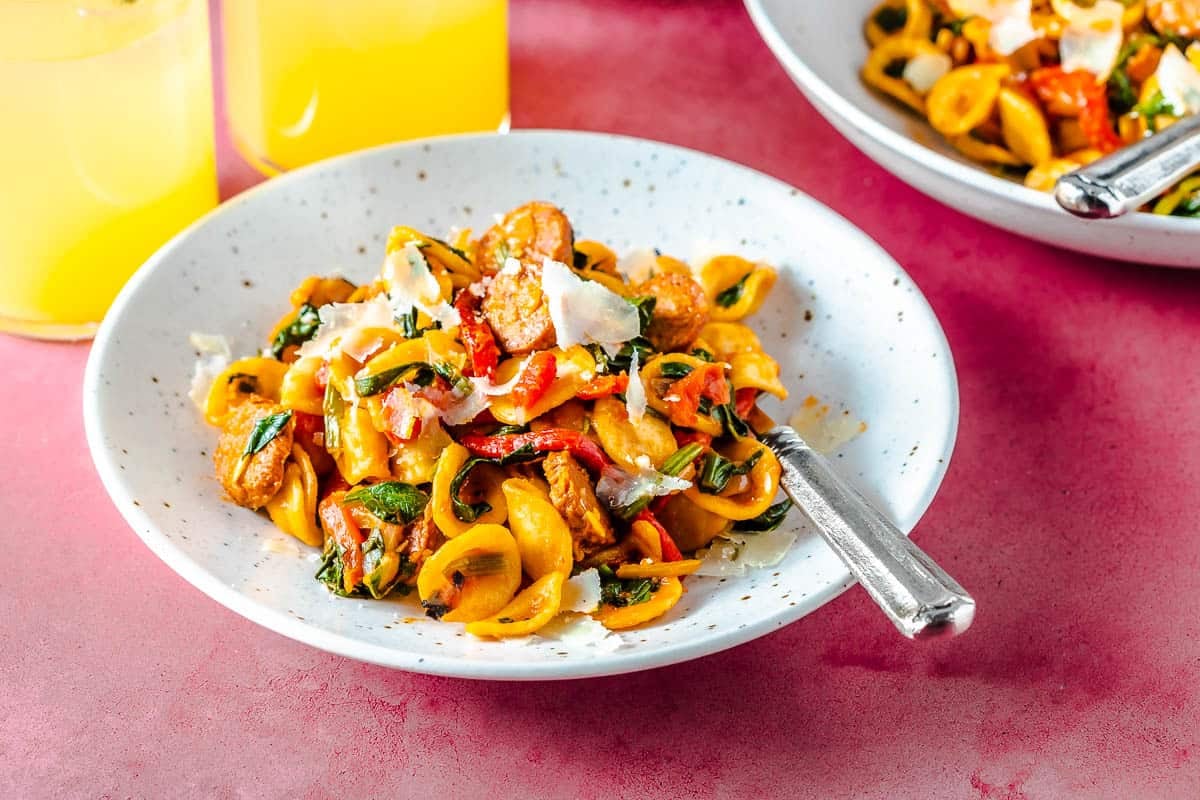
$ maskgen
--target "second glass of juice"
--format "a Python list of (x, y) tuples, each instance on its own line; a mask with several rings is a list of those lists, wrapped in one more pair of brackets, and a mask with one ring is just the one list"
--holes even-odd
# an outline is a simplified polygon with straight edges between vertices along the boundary
[(244, 157), (266, 174), (287, 170), (339, 153), (393, 141), (450, 133), (506, 129), (508, 122), (507, 0), (222, 0), (222, 22), (227, 110), (235, 142)]

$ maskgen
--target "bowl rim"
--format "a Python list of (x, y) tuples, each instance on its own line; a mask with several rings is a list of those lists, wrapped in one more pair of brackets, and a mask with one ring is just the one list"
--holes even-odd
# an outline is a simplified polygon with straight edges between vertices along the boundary
[(926, 311), (945, 367), (946, 414), (942, 452), (921, 495), (915, 499), (911, 521), (899, 520), (906, 535), (921, 520), (943, 483), (956, 445), (960, 411), (960, 395), (956, 367), (950, 345), (935, 311), (910, 275), (871, 237), (839, 213), (778, 178), (726, 158), (669, 143), (619, 134), (557, 129), (524, 129), (508, 133), (489, 132), (446, 135), (381, 145), (329, 158), (275, 177), (234, 196), (189, 225), (155, 252), (124, 286), (98, 329), (84, 370), (82, 399), (85, 434), (91, 457), (105, 489), (121, 516), (153, 553), (182, 578), (215, 601), (256, 624), (297, 641), (337, 655), (395, 669), (456, 678), (519, 681), (573, 679), (629, 673), (674, 664), (714, 654), (758, 638), (817, 611), (856, 583), (843, 564), (841, 573), (807, 595), (806, 602), (713, 637), (647, 651), (600, 653), (587, 658), (534, 663), (481, 661), (419, 653), (367, 643), (311, 624), (254, 601), (249, 595), (223, 582), (163, 533), (127, 490), (110, 447), (105, 441), (105, 424), (98, 399), (103, 391), (102, 366), (114, 344), (113, 333), (128, 306), (152, 272), (198, 229), (230, 208), (252, 201), (261, 195), (279, 191), (315, 172), (382, 152), (402, 153), (460, 140), (482, 143), (515, 138), (566, 137), (604, 142), (619, 141), (673, 151), (747, 173), (777, 187), (844, 224), (897, 270), (898, 276), (912, 286), (915, 302)]
[[(770, 0), (742, 0), (754, 25), (772, 53), (806, 93), (810, 92), (858, 131), (915, 163), (954, 181), (990, 196), (1032, 211), (1059, 214), (1069, 218), (1069, 213), (1060, 207), (1051, 195), (996, 176), (979, 167), (963, 163), (885, 125), (863, 108), (840, 93), (817, 74), (789, 44), (765, 7)], [(1105, 224), (1132, 228), (1138, 231), (1188, 235), (1200, 233), (1200, 225), (1187, 219), (1143, 212), (1136, 212), (1117, 219), (1107, 220)]]

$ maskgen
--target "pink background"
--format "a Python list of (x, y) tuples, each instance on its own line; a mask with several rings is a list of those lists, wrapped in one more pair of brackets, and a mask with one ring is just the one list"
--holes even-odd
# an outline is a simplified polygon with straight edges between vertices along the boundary
[[(1200, 785), (1200, 539), (1198, 535), (1200, 275), (1105, 262), (1035, 244), (979, 224), (916, 193), (869, 162), (814, 113), (766, 50), (738, 2), (514, 0), (512, 12), (513, 121), (516, 127), (585, 128), (647, 136), (719, 154), (783, 178), (843, 213), (886, 247), (920, 284), (943, 322), (958, 364), (962, 396), (960, 439), (946, 482), (914, 537), (977, 595), (976, 627), (962, 640), (917, 646), (900, 639), (858, 587), (795, 625), (732, 651), (649, 673), (569, 683), (516, 685), (457, 681), (394, 672), (317, 652), (251, 624), (204, 597), (159, 562), (124, 524), (103, 492), (83, 442), (79, 383), (89, 346), (45, 344), (0, 337), (0, 404), (7, 430), (0, 444), (7, 480), (0, 492), (0, 586), (0, 797), (464, 797), (782, 797), (993, 798), (1195, 796)], [(221, 142), (222, 189), (230, 195), (258, 180)]]

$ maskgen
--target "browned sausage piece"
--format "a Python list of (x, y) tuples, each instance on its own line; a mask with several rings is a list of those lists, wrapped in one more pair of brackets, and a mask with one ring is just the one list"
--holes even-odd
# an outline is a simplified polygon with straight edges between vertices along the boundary
[(708, 321), (709, 303), (701, 286), (689, 276), (678, 273), (662, 273), (638, 285), (633, 294), (637, 296), (654, 296), (656, 300), (651, 321), (645, 334), (655, 348), (662, 352), (687, 350), (699, 335), (701, 329)]
[(523, 263), (520, 269), (515, 271), (504, 270), (493, 277), (482, 302), (481, 310), (499, 345), (507, 353), (517, 355), (554, 347), (556, 343), (556, 333), (541, 286), (541, 268)]
[(550, 489), (551, 502), (563, 517), (572, 533), (574, 559), (579, 562), (591, 551), (615, 542), (615, 536), (606, 514), (594, 492), (589, 476), (570, 454), (564, 451), (549, 452), (543, 463), (543, 467)]
[(501, 220), (486, 231), (476, 244), (475, 264), (485, 275), (499, 273), (508, 257), (516, 258), (525, 263), (540, 266), (545, 257), (570, 265), (573, 259), (573, 232), (569, 221), (564, 213), (554, 205), (537, 200), (512, 209)]
[(285, 463), (290, 455), (293, 443), (294, 418), (263, 449), (250, 457), (239, 475), (238, 464), (247, 442), (258, 421), (270, 415), (285, 412), (285, 408), (256, 395), (233, 408), (226, 419), (214, 453), (214, 464), (217, 477), (231, 500), (239, 505), (254, 509), (262, 508), (278, 491), (283, 481)]

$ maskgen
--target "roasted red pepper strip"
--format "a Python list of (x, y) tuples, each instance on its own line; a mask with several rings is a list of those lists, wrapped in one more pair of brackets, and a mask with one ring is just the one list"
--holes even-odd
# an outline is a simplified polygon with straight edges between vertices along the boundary
[(1124, 144), (1114, 130), (1109, 113), (1106, 84), (1097, 82), (1094, 74), (1081, 70), (1066, 72), (1059, 66), (1035, 69), (1030, 75), (1030, 81), (1041, 101), (1050, 113), (1060, 116), (1077, 116), (1081, 130), (1095, 149), (1109, 153)]
[(673, 423), (684, 426), (694, 425), (696, 421), (701, 397), (705, 397), (718, 405), (728, 403), (730, 399), (729, 387), (724, 375), (723, 365), (713, 363), (696, 368), (671, 384), (663, 398), (668, 406), (668, 416)]
[(577, 391), (576, 398), (583, 400), (594, 400), (603, 397), (627, 392), (629, 378), (625, 373), (618, 375), (604, 375), (595, 377)]
[(544, 452), (566, 450), (585, 466), (595, 473), (599, 473), (604, 467), (613, 463), (597, 443), (580, 432), (561, 428), (549, 428), (544, 430), (513, 434), (495, 435), (465, 434), (460, 439), (460, 443), (474, 455), (500, 459), (529, 445), (537, 452)]
[(759, 391), (757, 388), (749, 387), (744, 387), (735, 391), (735, 410), (739, 417), (746, 418), (750, 415), (754, 408)]
[(693, 443), (698, 443), (706, 448), (711, 446), (713, 439), (713, 435), (699, 431), (675, 429), (673, 432), (678, 447), (682, 448)]
[(511, 392), (511, 397), (515, 405), (521, 408), (528, 409), (544, 396), (552, 384), (557, 374), (557, 362), (554, 354), (548, 351), (539, 351), (530, 356), (521, 371), (521, 375)]
[(658, 531), (660, 539), (662, 552), (662, 561), (667, 562), (683, 560), (683, 555), (667, 530), (662, 526), (653, 513), (648, 510), (642, 510), (634, 519), (649, 523)]
[(461, 319), (460, 336), (467, 354), (467, 363), (463, 371), (465, 375), (472, 377), (487, 377), (490, 381), (494, 376), (500, 354), (492, 331), (487, 323), (477, 312), (481, 299), (466, 288), (458, 293), (453, 304)]
[(364, 576), (362, 545), (364, 540), (358, 527), (351, 516), (341, 504), (345, 492), (336, 492), (326, 497), (319, 505), (319, 516), (327, 536), (332, 537), (342, 550), (343, 574), (343, 588), (349, 594)]

